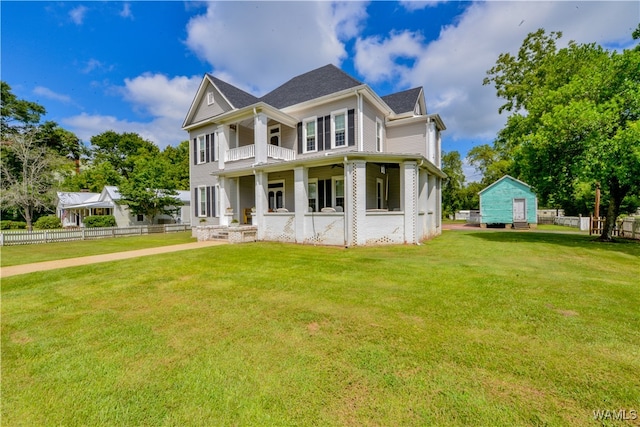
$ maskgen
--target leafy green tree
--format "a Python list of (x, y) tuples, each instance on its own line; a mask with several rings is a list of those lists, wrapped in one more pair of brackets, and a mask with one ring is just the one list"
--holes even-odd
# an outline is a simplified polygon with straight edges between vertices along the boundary
[(160, 152), (157, 146), (151, 142), (144, 139), (135, 133), (124, 133), (120, 134), (113, 131), (107, 131), (91, 138), (93, 162), (94, 165), (105, 163), (109, 163), (123, 178), (127, 179), (133, 171), (137, 158), (142, 157), (153, 157), (158, 156)]
[(463, 171), (463, 164), (458, 151), (452, 151), (443, 154), (442, 159), (442, 170), (447, 176), (443, 183), (442, 196), (443, 214), (446, 216), (453, 215), (459, 210), (463, 208), (464, 202), (464, 196), (463, 194), (465, 182), (465, 177)]
[(640, 192), (640, 49), (625, 50), (621, 53), (608, 51), (594, 44), (577, 44), (571, 41), (566, 48), (557, 49), (556, 42), (563, 34), (554, 32), (547, 35), (543, 29), (528, 35), (516, 56), (502, 53), (483, 83), (495, 85), (498, 95), (506, 100), (499, 110), (511, 112), (504, 129), (500, 130), (495, 148), (499, 150), (507, 147), (513, 156), (513, 169), (516, 175), (534, 186), (544, 205), (555, 207), (574, 202), (578, 193), (583, 192), (585, 184), (594, 188), (599, 183), (603, 196), (602, 202), (606, 209), (606, 221), (601, 240), (611, 240), (612, 231), (624, 199)]
[(168, 162), (168, 167), (165, 173), (168, 179), (172, 181), (176, 189), (189, 189), (189, 141), (187, 140), (182, 142), (176, 147), (168, 146), (162, 151), (161, 156)]
[(61, 190), (75, 192), (86, 190), (96, 193), (100, 193), (105, 186), (118, 186), (123, 181), (123, 177), (118, 173), (110, 163), (105, 162), (94, 165), (89, 165), (81, 170), (81, 173), (68, 176), (61, 185)]
[(62, 128), (56, 123), (48, 120), (37, 128), (38, 133), (37, 138), (43, 142), (43, 144), (49, 147), (57, 152), (61, 155), (73, 161), (76, 174), (80, 173), (80, 162), (82, 157), (88, 155), (88, 151), (82, 142), (74, 133)]
[(508, 158), (508, 154), (486, 144), (472, 147), (468, 154), (469, 163), (478, 171), (483, 174), (482, 182), (485, 186), (491, 184), (510, 172), (512, 165), (512, 161)]
[(14, 207), (19, 210), (27, 223), (27, 227), (31, 232), (34, 215), (39, 209), (49, 209), (53, 207), (54, 193), (54, 187), (57, 182), (56, 174), (63, 166), (66, 160), (52, 150), (42, 145), (36, 137), (37, 131), (31, 130), (20, 133), (10, 134), (2, 144), (1, 175), (1, 183), (0, 204), (3, 209)]
[(34, 102), (19, 99), (12, 93), (11, 88), (6, 82), (2, 81), (0, 83), (1, 88), (0, 109), (0, 137), (4, 140), (8, 138), (10, 134), (16, 134), (22, 132), (27, 129), (34, 127), (40, 122), (41, 116), (47, 112), (44, 107)]
[(178, 197), (174, 182), (164, 173), (169, 167), (169, 163), (163, 157), (139, 157), (135, 162), (135, 167), (129, 178), (121, 183), (119, 187), (121, 198), (120, 203), (127, 206), (130, 212), (136, 215), (142, 214), (148, 217), (152, 224), (156, 217), (162, 214), (172, 215), (182, 203)]

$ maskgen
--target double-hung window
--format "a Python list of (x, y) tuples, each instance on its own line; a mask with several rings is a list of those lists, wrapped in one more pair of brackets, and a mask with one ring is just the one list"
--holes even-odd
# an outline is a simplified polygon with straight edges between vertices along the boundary
[(347, 145), (347, 134), (346, 130), (347, 118), (347, 111), (341, 111), (332, 114), (332, 147), (336, 148), (339, 147), (343, 147)]
[(205, 186), (199, 186), (198, 189), (198, 216), (201, 217), (206, 217), (207, 215), (207, 187)]
[(344, 208), (344, 177), (332, 177), (333, 182), (334, 192), (333, 191), (334, 196), (333, 207), (340, 207)]
[(197, 163), (201, 164), (206, 162), (206, 143), (207, 143), (205, 135), (201, 135), (197, 137), (198, 154)]
[(304, 136), (303, 134), (304, 142), (304, 152), (313, 152), (317, 151), (317, 135), (316, 118), (315, 117), (303, 120), (303, 124)]
[(318, 179), (310, 179), (308, 183), (308, 204), (310, 212), (318, 212)]

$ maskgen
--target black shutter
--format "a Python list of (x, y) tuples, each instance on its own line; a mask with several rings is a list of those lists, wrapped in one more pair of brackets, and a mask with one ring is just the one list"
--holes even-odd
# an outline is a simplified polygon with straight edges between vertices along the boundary
[(356, 110), (352, 109), (347, 111), (349, 112), (347, 114), (348, 118), (348, 145), (351, 146), (357, 145), (355, 143), (355, 130), (354, 115), (355, 111)]
[(206, 206), (206, 213), (207, 217), (211, 217), (211, 201), (209, 196), (210, 192), (210, 187), (206, 187), (206, 189), (205, 194), (207, 195)]
[(302, 128), (302, 122), (300, 122), (297, 124), (297, 128), (298, 148), (298, 154), (299, 154), (303, 153)]
[(198, 153), (197, 138), (194, 138), (193, 141), (193, 164), (196, 165), (197, 165), (198, 161)]
[(210, 160), (210, 137), (208, 133), (205, 137), (205, 149), (206, 153), (205, 157), (205, 161), (207, 164)]
[(328, 149), (327, 150), (331, 148), (331, 116), (329, 115), (324, 117), (325, 127), (324, 131), (325, 149)]
[(324, 118), (322, 117), (318, 117), (317, 120), (317, 150), (320, 151), (324, 150)]
[(199, 215), (198, 204), (198, 194), (199, 190), (197, 186), (194, 190), (194, 203), (195, 209), (194, 209), (196, 219)]

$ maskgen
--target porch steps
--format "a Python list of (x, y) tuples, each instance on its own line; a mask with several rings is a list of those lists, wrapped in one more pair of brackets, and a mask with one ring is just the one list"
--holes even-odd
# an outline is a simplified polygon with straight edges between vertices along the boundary
[(209, 237), (214, 240), (228, 240), (229, 234), (227, 230), (225, 229), (218, 229)]
[(526, 222), (514, 222), (513, 225), (513, 229), (520, 230), (527, 230), (530, 228), (528, 223)]

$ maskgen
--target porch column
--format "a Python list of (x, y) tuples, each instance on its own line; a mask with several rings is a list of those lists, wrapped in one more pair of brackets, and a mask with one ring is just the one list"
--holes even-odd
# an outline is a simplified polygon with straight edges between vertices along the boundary
[(263, 113), (259, 113), (254, 116), (254, 135), (255, 163), (267, 163), (267, 116)]
[(417, 164), (414, 160), (401, 163), (400, 168), (401, 185), (402, 191), (401, 193), (402, 197), (401, 203), (404, 214), (404, 239), (405, 243), (417, 243), (418, 241), (416, 234), (417, 229), (416, 225), (418, 209), (417, 210), (418, 202)]
[(418, 172), (419, 179), (418, 186), (418, 213), (424, 214), (418, 217), (418, 219), (421, 223), (419, 229), (423, 231), (418, 237), (420, 240), (430, 236), (430, 232), (428, 228), (430, 214), (428, 214), (428, 183), (429, 177), (428, 172), (424, 169), (419, 169)]
[(345, 195), (345, 219), (344, 217), (346, 233), (345, 240), (346, 245), (350, 246), (365, 245), (366, 239), (366, 161), (362, 160), (355, 160), (348, 163), (345, 167)]
[(268, 174), (262, 171), (255, 171), (255, 204), (256, 208), (255, 217), (255, 221), (253, 225), (257, 226), (257, 240), (264, 240), (266, 226), (264, 213), (268, 210), (268, 198), (267, 194), (268, 190)]
[(219, 221), (220, 225), (229, 226), (232, 218), (228, 215), (226, 215), (227, 211), (227, 208), (231, 207), (228, 191), (229, 191), (228, 186), (230, 180), (226, 178), (221, 176), (218, 177), (219, 189), (219, 200), (221, 211), (221, 215)]
[(220, 170), (223, 170), (225, 166), (226, 154), (229, 148), (229, 126), (224, 126), (221, 130), (216, 131), (216, 139), (218, 142), (218, 166)]
[(436, 163), (437, 159), (437, 142), (438, 134), (436, 124), (433, 119), (428, 119), (427, 126), (427, 159), (440, 168), (440, 165)]
[(436, 214), (437, 209), (438, 199), (436, 188), (436, 184), (437, 178), (433, 175), (429, 175), (428, 180), (428, 197), (427, 204), (428, 226), (428, 231), (431, 235), (435, 234), (436, 230)]
[(305, 239), (305, 215), (308, 210), (308, 169), (304, 167), (300, 166), (294, 168), (294, 198), (295, 220), (295, 238), (297, 243), (303, 243)]

